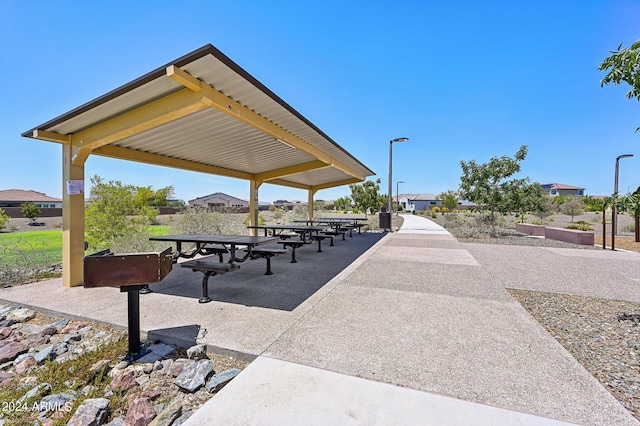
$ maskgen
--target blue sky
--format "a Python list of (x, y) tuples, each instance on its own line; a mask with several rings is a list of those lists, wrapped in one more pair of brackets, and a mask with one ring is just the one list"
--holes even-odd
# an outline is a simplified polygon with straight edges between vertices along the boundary
[[(640, 102), (626, 99), (627, 86), (600, 87), (599, 63), (621, 43), (628, 45), (640, 39), (640, 1), (460, 1), (456, 2), (390, 1), (171, 1), (138, 2), (40, 1), (0, 0), (0, 189), (31, 189), (62, 197), (61, 148), (57, 144), (23, 138), (20, 134), (210, 42), (334, 139), (382, 178), (381, 192), (386, 193), (389, 139), (409, 136), (410, 142), (393, 145), (393, 189), (401, 179), (400, 193), (437, 193), (459, 187), (460, 160), (487, 161), (491, 156), (514, 155), (521, 144), (530, 147), (521, 174), (541, 183), (555, 182), (584, 187), (591, 196), (613, 193), (615, 157), (629, 152), (637, 156), (620, 162), (620, 192), (640, 186), (640, 134), (633, 133), (640, 124)], [(92, 175), (156, 189), (173, 184), (176, 196), (186, 200), (219, 191), (247, 199), (248, 182), (91, 156), (85, 166), (87, 179)], [(306, 191), (265, 184), (260, 189), (260, 200), (270, 202), (277, 199), (306, 200)], [(317, 192), (316, 198), (333, 199), (351, 193), (346, 186)]]

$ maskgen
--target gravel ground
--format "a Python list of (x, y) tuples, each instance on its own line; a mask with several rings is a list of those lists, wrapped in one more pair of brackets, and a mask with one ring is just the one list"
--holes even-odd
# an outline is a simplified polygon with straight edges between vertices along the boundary
[(510, 294), (587, 370), (627, 408), (640, 421), (640, 304), (630, 302), (588, 298), (584, 297), (509, 289)]
[[(577, 296), (508, 289), (511, 294), (550, 334), (626, 408), (640, 421), (640, 304), (626, 301), (590, 298)], [(596, 246), (583, 246), (552, 240), (524, 236), (509, 228), (499, 228), (499, 238), (491, 238), (487, 235), (470, 238), (456, 237), (460, 242), (491, 244), (578, 248), (588, 250), (602, 250), (602, 226), (595, 225), (594, 229)], [(640, 243), (635, 243), (633, 234), (620, 232), (615, 242), (618, 249), (640, 251)], [(571, 222), (570, 217), (556, 215), (550, 226), (564, 227)], [(633, 220), (627, 216), (621, 216), (621, 226)], [(591, 214), (574, 220), (594, 219), (595, 215)], [(445, 221), (440, 217), (433, 220), (446, 227)], [(456, 230), (451, 228), (450, 232), (455, 235)], [(505, 223), (512, 224), (508, 219)]]

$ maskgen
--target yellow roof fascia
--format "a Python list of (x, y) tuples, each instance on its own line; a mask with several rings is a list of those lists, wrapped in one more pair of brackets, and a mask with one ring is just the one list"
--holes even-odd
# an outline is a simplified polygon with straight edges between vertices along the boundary
[(32, 134), (33, 138), (43, 140), (64, 144), (69, 144), (71, 139), (70, 135), (65, 135), (57, 133), (39, 129), (34, 130)]
[(248, 180), (252, 180), (254, 175), (252, 174), (230, 169), (170, 157), (111, 145), (107, 145), (95, 149), (92, 154), (119, 159), (123, 159), (147, 164), (165, 166), (190, 171), (207, 173)]
[(313, 161), (299, 164), (269, 171), (257, 174), (254, 175), (255, 180), (262, 181), (268, 181), (272, 179), (280, 178), (291, 175), (309, 171), (327, 167), (331, 166), (319, 160), (315, 160)]
[(186, 88), (140, 106), (127, 112), (95, 125), (78, 133), (71, 135), (71, 143), (79, 148), (73, 159), (74, 165), (82, 164), (94, 149), (110, 144), (196, 112), (207, 108), (206, 104), (202, 102), (202, 95)]
[(275, 138), (289, 146), (312, 156), (334, 167), (351, 176), (364, 180), (364, 177), (358, 172), (345, 164), (333, 158), (327, 154), (298, 137), (253, 111), (219, 91), (215, 89), (205, 82), (190, 75), (174, 65), (170, 65), (166, 70), (167, 76), (180, 83), (188, 80), (188, 87), (194, 87), (199, 86), (202, 93), (203, 99), (207, 100), (209, 106), (227, 114)]

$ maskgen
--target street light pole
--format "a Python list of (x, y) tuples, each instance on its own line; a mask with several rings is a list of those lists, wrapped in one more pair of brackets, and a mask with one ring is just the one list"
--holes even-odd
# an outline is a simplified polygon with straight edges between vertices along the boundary
[(633, 154), (625, 154), (617, 157), (615, 167), (614, 190), (614, 196), (615, 198), (612, 207), (612, 250), (615, 250), (615, 237), (617, 234), (617, 205), (618, 187), (619, 165), (619, 160), (623, 158), (628, 158), (633, 157)]
[(388, 208), (387, 210), (391, 215), (392, 211), (392, 147), (394, 142), (407, 142), (409, 139), (405, 137), (393, 139), (389, 142), (389, 165), (388, 188)]
[(402, 183), (406, 183), (403, 181), (397, 181), (396, 186), (396, 216), (398, 216), (399, 206), (399, 184)]

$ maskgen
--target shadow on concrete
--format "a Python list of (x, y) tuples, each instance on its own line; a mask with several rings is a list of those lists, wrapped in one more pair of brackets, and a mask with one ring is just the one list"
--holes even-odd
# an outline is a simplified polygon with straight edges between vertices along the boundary
[[(293, 310), (337, 275), (384, 236), (384, 233), (357, 233), (352, 237), (346, 236), (344, 241), (340, 238), (334, 239), (334, 246), (330, 246), (328, 241), (322, 243), (322, 252), (318, 252), (318, 243), (306, 245), (296, 250), (297, 263), (290, 263), (292, 255), (288, 254), (275, 257), (271, 259), (273, 275), (264, 275), (266, 268), (266, 259), (249, 260), (241, 264), (238, 271), (218, 276), (214, 276), (209, 279), (209, 297), (215, 301), (289, 311)], [(203, 274), (186, 269), (174, 264), (173, 271), (161, 282), (151, 286), (151, 290), (157, 293), (193, 298), (195, 304), (201, 295), (201, 282)]]
[(197, 344), (197, 340), (200, 332), (201, 326), (196, 324), (191, 325), (153, 330), (147, 331), (147, 338), (151, 340), (159, 340), (165, 343), (178, 346), (185, 348), (188, 348)]

